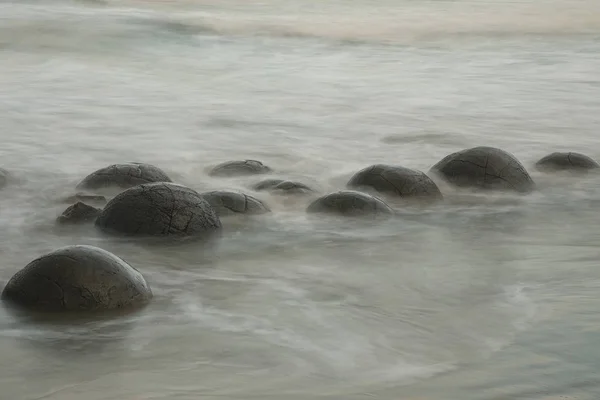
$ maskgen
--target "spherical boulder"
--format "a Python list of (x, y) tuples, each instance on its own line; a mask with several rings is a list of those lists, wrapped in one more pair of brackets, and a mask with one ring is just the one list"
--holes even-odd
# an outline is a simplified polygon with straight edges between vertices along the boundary
[(123, 188), (127, 188), (146, 183), (163, 182), (172, 182), (168, 175), (158, 167), (148, 164), (133, 162), (130, 163), (114, 164), (98, 170), (85, 177), (77, 186), (78, 188), (95, 189), (113, 186)]
[(270, 191), (275, 193), (298, 194), (303, 194), (310, 193), (314, 192), (312, 188), (300, 182), (280, 179), (268, 179), (261, 181), (252, 186), (253, 189), (257, 191)]
[(67, 197), (62, 200), (63, 203), (84, 202), (103, 203), (103, 205), (107, 201), (105, 196), (92, 194), (82, 193), (81, 192)]
[(255, 160), (242, 160), (238, 161), (230, 161), (222, 163), (212, 168), (208, 175), (215, 176), (227, 177), (236, 176), (240, 176), (264, 174), (271, 172), (271, 168), (259, 161)]
[(199, 236), (206, 237), (221, 232), (221, 222), (215, 210), (199, 193), (187, 187), (171, 183), (151, 183), (137, 186), (128, 189), (114, 197), (105, 207), (96, 220), (96, 226), (107, 233), (137, 236)]
[(73, 205), (67, 208), (57, 219), (57, 223), (62, 224), (74, 224), (92, 221), (98, 217), (103, 210), (93, 207), (81, 202), (78, 202)]
[(231, 191), (212, 191), (210, 192), (202, 193), (201, 195), (216, 211), (219, 216), (238, 214), (261, 214), (271, 212), (268, 206), (258, 199), (249, 195), (243, 193)]
[(402, 167), (380, 164), (376, 164), (363, 169), (355, 174), (348, 183), (347, 187), (353, 189), (372, 189), (380, 193), (397, 196), (405, 199), (433, 201), (441, 199), (442, 195), (436, 184), (423, 172)]
[(450, 154), (432, 167), (431, 172), (437, 174), (454, 186), (465, 188), (473, 188), (491, 190), (500, 190), (513, 191), (521, 193), (528, 193), (534, 189), (535, 184), (523, 165), (511, 154), (503, 150), (490, 147), (475, 147)]
[(111, 253), (97, 247), (82, 245), (75, 245), (62, 248), (35, 259), (11, 278), (2, 292), (2, 299), (17, 306), (39, 311), (94, 311), (133, 308), (147, 304), (152, 299), (152, 291), (141, 274), (123, 260)]
[(324, 213), (337, 214), (347, 216), (386, 216), (395, 213), (384, 201), (368, 194), (351, 190), (344, 190), (323, 196), (317, 199), (310, 204), (307, 209), (307, 213)]
[(600, 168), (600, 165), (590, 157), (580, 153), (570, 152), (555, 152), (544, 157), (536, 163), (536, 167), (539, 171), (546, 172), (566, 171), (577, 172), (583, 172)]

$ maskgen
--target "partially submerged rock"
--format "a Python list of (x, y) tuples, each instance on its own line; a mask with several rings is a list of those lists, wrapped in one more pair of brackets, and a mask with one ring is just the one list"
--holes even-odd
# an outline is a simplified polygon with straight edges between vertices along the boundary
[(570, 152), (555, 152), (544, 157), (536, 163), (536, 168), (543, 172), (555, 172), (559, 171), (584, 172), (600, 168), (600, 164), (588, 156), (580, 153)]
[(213, 207), (197, 192), (187, 187), (171, 183), (151, 183), (133, 187), (119, 194), (108, 203), (96, 221), (96, 226), (103, 231), (114, 234), (144, 236), (211, 236), (221, 231), (221, 222)]
[(73, 205), (67, 208), (57, 219), (57, 223), (62, 224), (74, 224), (86, 222), (90, 222), (96, 219), (100, 214), (102, 210), (88, 205), (82, 202), (78, 202)]
[(384, 201), (368, 194), (351, 190), (344, 190), (320, 197), (310, 204), (307, 209), (307, 213), (324, 213), (337, 214), (347, 216), (386, 216), (395, 213)]
[(111, 253), (99, 248), (91, 246), (78, 245), (61, 248), (34, 260), (12, 277), (2, 292), (2, 299), (14, 305), (38, 311), (94, 311), (133, 308), (147, 304), (152, 299), (152, 291), (141, 274), (123, 260)]
[(216, 211), (219, 216), (237, 214), (261, 214), (270, 212), (269, 207), (257, 198), (243, 193), (231, 191), (213, 191), (209, 192), (203, 193), (201, 195)]
[(74, 195), (64, 198), (63, 201), (65, 203), (84, 202), (101, 203), (106, 203), (106, 197), (101, 195), (90, 194), (84, 193), (79, 192)]
[(222, 163), (214, 167), (208, 174), (212, 176), (220, 176), (224, 177), (239, 176), (263, 174), (271, 172), (271, 168), (259, 161), (255, 160), (241, 160), (237, 161), (230, 161)]
[(511, 154), (503, 150), (490, 147), (475, 147), (450, 154), (432, 167), (431, 172), (437, 174), (454, 186), (465, 188), (473, 188), (491, 190), (503, 190), (527, 193), (534, 189), (535, 184), (523, 165)]
[(314, 192), (312, 188), (300, 182), (280, 179), (268, 179), (261, 181), (252, 186), (253, 189), (257, 191), (270, 191), (276, 193), (305, 194)]
[(149, 164), (130, 162), (132, 163), (114, 164), (98, 170), (89, 175), (80, 182), (76, 187), (80, 188), (95, 189), (113, 186), (123, 188), (127, 188), (146, 183), (163, 182), (172, 182), (167, 174), (157, 167)]
[(443, 197), (437, 185), (423, 172), (402, 167), (381, 164), (377, 164), (366, 168), (356, 173), (348, 182), (347, 187), (353, 189), (371, 189), (381, 193), (400, 197), (404, 199), (427, 201), (433, 201), (441, 199)]

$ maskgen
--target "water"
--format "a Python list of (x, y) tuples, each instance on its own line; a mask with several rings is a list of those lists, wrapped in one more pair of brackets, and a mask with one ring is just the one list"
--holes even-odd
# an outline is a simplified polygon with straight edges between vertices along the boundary
[(226, 235), (214, 255), (194, 246), (165, 248), (101, 237), (90, 227), (57, 229), (53, 220), (67, 206), (59, 200), (74, 193), (74, 185), (89, 172), (114, 162), (141, 161), (156, 164), (178, 181), (196, 189), (248, 189), (254, 178), (210, 179), (205, 169), (226, 159), (257, 158), (279, 171), (278, 175), (302, 180), (325, 192), (341, 188), (352, 173), (371, 163), (392, 163), (425, 170), (451, 151), (478, 145), (498, 146), (512, 152), (529, 168), (539, 157), (556, 150), (580, 151), (600, 160), (600, 3), (594, 0), (472, 1), (297, 1), (197, 1), (40, 1), (0, 3), (0, 158), (13, 177), (0, 198), (0, 283), (37, 256), (67, 244), (92, 244), (116, 253), (141, 270), (155, 291), (155, 301), (141, 313), (121, 318), (75, 324), (29, 324), (0, 311), (0, 399), (8, 399), (335, 399), (446, 400), (559, 399), (596, 400), (600, 395), (599, 261), (600, 255), (600, 177), (543, 177), (529, 169), (541, 190), (526, 197), (456, 193), (443, 186), (448, 202), (436, 207), (406, 210), (402, 219), (376, 224), (330, 219), (315, 221), (304, 216), (307, 200), (253, 193), (274, 208), (271, 216), (224, 220)]

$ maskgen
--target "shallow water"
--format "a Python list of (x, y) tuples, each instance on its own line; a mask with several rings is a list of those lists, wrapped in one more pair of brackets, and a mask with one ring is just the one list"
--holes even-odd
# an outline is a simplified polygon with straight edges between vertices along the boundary
[[(599, 399), (600, 337), (599, 327), (600, 177), (546, 177), (530, 168), (537, 158), (556, 150), (580, 151), (600, 160), (600, 3), (596, 1), (327, 1), (269, 0), (261, 1), (180, 1), (62, 1), (0, 2), (0, 105), (1, 161), (13, 176), (0, 197), (0, 283), (40, 254), (68, 244), (93, 244), (114, 252), (142, 271), (155, 291), (155, 301), (144, 311), (127, 317), (75, 324), (31, 324), (0, 310), (0, 399), (196, 399), (202, 397), (241, 399), (417, 399), (422, 400)], [(353, 172), (372, 163), (392, 163), (425, 170), (451, 151), (478, 145), (499, 146), (515, 154), (529, 169), (541, 190), (529, 196), (459, 194), (443, 186), (448, 202), (430, 208), (405, 210), (399, 219), (378, 224), (307, 217), (303, 211), (309, 200), (254, 193), (273, 208), (272, 215), (246, 219), (224, 219), (225, 237), (213, 253), (194, 245), (163, 247), (102, 237), (90, 227), (57, 229), (53, 220), (67, 206), (59, 200), (74, 193), (74, 185), (91, 171), (113, 162), (142, 161), (160, 166), (176, 180), (198, 190), (247, 188), (259, 178), (208, 178), (205, 169), (224, 160), (257, 158), (279, 171), (274, 175), (302, 180), (324, 192), (341, 188)]]

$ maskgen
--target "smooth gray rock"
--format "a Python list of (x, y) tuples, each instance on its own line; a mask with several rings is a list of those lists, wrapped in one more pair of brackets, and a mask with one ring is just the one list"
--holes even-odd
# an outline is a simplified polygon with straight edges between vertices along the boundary
[(76, 187), (80, 188), (95, 189), (113, 186), (123, 188), (127, 188), (146, 183), (163, 182), (172, 182), (167, 174), (157, 167), (149, 164), (130, 162), (131, 163), (115, 164), (98, 170), (89, 175), (80, 182)]
[(237, 214), (262, 214), (270, 212), (270, 208), (260, 200), (244, 193), (229, 191), (213, 191), (209, 192), (203, 193), (201, 195), (216, 211), (219, 216)]
[(536, 163), (536, 167), (539, 171), (546, 172), (566, 171), (579, 172), (583, 172), (600, 168), (600, 164), (599, 164), (591, 158), (581, 153), (569, 152), (555, 152), (544, 157)]
[(302, 194), (311, 193), (315, 191), (308, 186), (300, 182), (280, 179), (267, 179), (262, 181), (261, 181), (252, 186), (253, 189), (257, 191), (269, 191), (277, 193)]
[(431, 172), (437, 174), (454, 186), (466, 188), (475, 188), (489, 190), (503, 190), (524, 193), (530, 192), (535, 188), (535, 184), (523, 165), (511, 154), (503, 150), (490, 147), (475, 147), (450, 154), (432, 167)]
[(74, 224), (93, 221), (99, 216), (102, 211), (103, 210), (93, 207), (81, 202), (78, 202), (73, 205), (67, 208), (57, 219), (57, 223), (62, 224)]
[(351, 190), (344, 190), (323, 196), (317, 199), (310, 204), (307, 209), (307, 213), (326, 213), (337, 214), (347, 216), (377, 216), (382, 215), (384, 216), (393, 214), (394, 212), (384, 201), (368, 194)]
[(141, 236), (211, 236), (221, 231), (221, 222), (215, 210), (202, 196), (195, 191), (187, 187), (171, 183), (152, 183), (132, 187), (119, 194), (108, 203), (96, 221), (96, 226), (103, 231), (115, 234)]
[(210, 176), (219, 176), (224, 177), (239, 176), (252, 175), (265, 174), (270, 172), (273, 170), (261, 162), (256, 160), (240, 160), (238, 161), (230, 161), (222, 163), (214, 167), (209, 173)]
[(380, 193), (397, 196), (406, 199), (425, 201), (434, 201), (442, 199), (443, 197), (437, 185), (423, 172), (403, 167), (380, 164), (376, 164), (363, 169), (355, 174), (348, 183), (347, 187), (353, 189), (372, 189)]
[(147, 304), (152, 299), (152, 291), (141, 274), (123, 260), (111, 253), (93, 246), (77, 245), (62, 248), (34, 260), (12, 277), (2, 292), (2, 299), (17, 306), (39, 311), (94, 311), (133, 308)]

